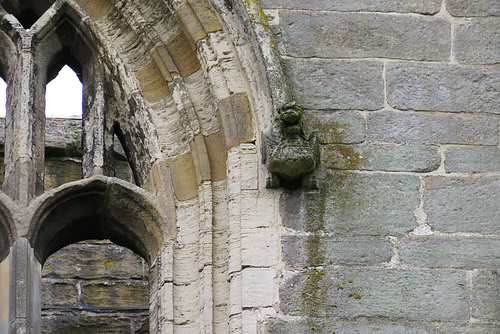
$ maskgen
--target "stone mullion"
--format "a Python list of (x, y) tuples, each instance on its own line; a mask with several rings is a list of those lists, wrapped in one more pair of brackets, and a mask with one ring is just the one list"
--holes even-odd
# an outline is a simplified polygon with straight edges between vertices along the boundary
[(41, 332), (41, 265), (35, 257), (33, 249), (26, 238), (19, 238), (14, 242), (9, 256), (10, 262), (9, 314), (10, 334), (37, 334)]
[(34, 43), (34, 36), (28, 32), (21, 31), (19, 35), (18, 49), (20, 50), (15, 65), (12, 70), (12, 74), (9, 79), (7, 109), (5, 153), (5, 181), (2, 189), (20, 205), (27, 206), (34, 197), (43, 191), (44, 165), (45, 117), (44, 113), (45, 105), (45, 87), (44, 78), (37, 75), (38, 71), (36, 67)]
[(113, 133), (106, 125), (105, 109), (106, 105), (104, 89), (104, 75), (102, 66), (94, 62), (84, 65), (83, 94), (83, 161), (83, 177), (86, 178), (96, 175), (106, 175), (113, 176), (114, 170), (113, 163)]

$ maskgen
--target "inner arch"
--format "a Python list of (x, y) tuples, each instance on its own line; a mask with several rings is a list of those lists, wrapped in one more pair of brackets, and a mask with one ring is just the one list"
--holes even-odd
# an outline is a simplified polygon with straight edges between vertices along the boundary
[(43, 195), (34, 204), (37, 208), (32, 219), (30, 237), (37, 259), (43, 264), (52, 253), (72, 243), (92, 239), (108, 239), (117, 244), (128, 248), (141, 256), (149, 263), (155, 259), (160, 247), (164, 242), (164, 235), (162, 226), (165, 226), (166, 216), (150, 195), (144, 190), (118, 179), (97, 176), (92, 178), (69, 183)]

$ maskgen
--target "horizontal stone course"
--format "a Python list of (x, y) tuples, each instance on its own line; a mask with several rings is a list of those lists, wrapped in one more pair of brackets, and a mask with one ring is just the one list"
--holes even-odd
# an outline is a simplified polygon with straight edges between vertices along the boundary
[(313, 283), (315, 288), (325, 295), (322, 305), (317, 304), (315, 312), (324, 312), (324, 317), (340, 317), (346, 319), (352, 319), (360, 316), (369, 317), (383, 317), (389, 319), (396, 319), (436, 321), (466, 321), (468, 317), (468, 309), (465, 272), (455, 271), (440, 272), (436, 271), (412, 270), (388, 270), (378, 269), (346, 270), (327, 267), (322, 270), (322, 279), (311, 281), (310, 274), (298, 274), (283, 282), (280, 292), (281, 300), (281, 309), (285, 315), (301, 315), (308, 306), (301, 303), (308, 300), (304, 292), (308, 291), (305, 285)]
[(383, 171), (400, 171), (427, 172), (435, 170), (439, 167), (441, 161), (441, 157), (436, 147), (416, 145), (392, 146), (371, 145), (327, 145), (323, 147), (321, 158), (325, 165), (334, 169), (349, 170), (353, 169), (358, 170)]
[(380, 0), (376, 1), (370, 0), (355, 0), (351, 1), (337, 0), (320, 0), (312, 1), (290, 0), (261, 0), (262, 8), (275, 8), (298, 9), (324, 10), (345, 11), (351, 11), (355, 12), (359, 11), (376, 12), (397, 12), (406, 13), (408, 12), (426, 14), (433, 14), (439, 11), (441, 2), (440, 0), (405, 1), (393, 0)]
[(370, 235), (374, 236), (401, 235), (411, 231), (416, 225), (414, 214), (414, 210), (419, 204), (419, 189), (420, 181), (418, 177), (403, 175), (379, 174), (373, 175), (344, 172), (329, 172), (327, 178), (329, 185), (325, 201), (325, 230), (334, 232), (343, 235)]
[(404, 263), (419, 267), (438, 268), (469, 268), (500, 267), (500, 239), (461, 238), (433, 237), (423, 238), (411, 238), (403, 240), (401, 246), (401, 259)]
[(106, 312), (95, 313), (76, 311), (66, 311), (62, 312), (58, 310), (53, 312), (42, 312), (42, 334), (64, 333), (79, 334), (86, 334), (90, 333), (95, 334), (126, 333), (131, 333), (131, 327), (138, 329), (133, 333), (140, 334), (144, 334), (149, 333), (148, 317), (147, 312), (137, 313), (104, 313)]
[[(500, 63), (500, 17), (491, 17), (482, 19), (475, 19), (466, 23), (459, 25), (455, 32), (455, 37), (454, 50), (456, 59), (461, 63), (466, 64), (493, 64)], [(499, 7), (499, 15), (500, 13), (500, 5)]]
[(427, 215), (428, 223), (435, 231), (448, 232), (498, 233), (500, 232), (500, 207), (498, 204), (500, 201), (500, 178), (496, 177), (477, 176), (471, 177), (453, 177), (431, 176), (425, 178), (424, 206), (423, 208)]
[[(91, 279), (104, 278), (127, 279), (143, 279), (145, 274), (143, 260), (136, 254), (126, 248), (112, 244), (86, 244), (81, 243), (70, 245), (60, 250), (49, 257), (46, 262), (43, 269), (43, 276), (50, 278), (76, 278)], [(146, 271), (148, 270), (146, 264)]]
[(445, 150), (445, 168), (446, 172), (500, 172), (500, 149), (493, 147), (458, 147), (456, 148), (449, 148)]
[(100, 283), (84, 283), (81, 285), (82, 299), (82, 303), (89, 306), (110, 307), (126, 307), (149, 306), (148, 298), (149, 296), (147, 282), (123, 282), (115, 281), (110, 284)]
[(496, 0), (473, 0), (475, 1), (467, 0), (446, 0), (446, 8), (452, 15), (457, 16), (490, 16), (488, 15), (496, 16), (500, 16), (500, 3)]
[(393, 108), (404, 110), (460, 112), (464, 111), (500, 114), (500, 69), (495, 67), (465, 66), (442, 64), (402, 63), (398, 62), (388, 64), (386, 73), (388, 102)]
[(311, 236), (283, 236), (282, 241), (283, 257), (286, 264), (293, 268), (303, 268), (310, 265), (308, 258), (316, 255), (309, 253), (313, 247), (317, 247), (317, 251), (321, 252), (324, 257), (324, 264), (335, 265), (370, 265), (389, 262), (392, 254), (389, 239), (378, 237), (346, 237), (342, 238), (323, 236), (318, 240)]
[(369, 114), (368, 119), (368, 140), (371, 141), (387, 143), (402, 143), (443, 144), (488, 145), (498, 145), (499, 138), (498, 121), (495, 115), (489, 115), (467, 114), (465, 115), (428, 113), (416, 112), (412, 113), (383, 111)]
[(450, 57), (450, 47), (451, 25), (449, 21), (443, 18), (406, 16), (395, 16), (384, 14), (308, 12), (282, 11), (280, 15), (280, 23), (283, 39), (287, 55), (295, 57), (346, 58), (385, 58), (412, 60), (445, 61)]
[(319, 143), (323, 144), (338, 143), (360, 143), (364, 141), (366, 137), (366, 122), (363, 116), (358, 111), (336, 111), (332, 112), (318, 111), (308, 111), (304, 111), (303, 124), (306, 135), (317, 132)]
[(384, 84), (382, 74), (383, 66), (382, 62), (359, 60), (334, 60), (284, 59), (285, 72), (291, 88), (294, 93), (298, 103), (308, 109), (369, 110), (377, 110), (384, 108)]
[(77, 287), (73, 284), (68, 282), (62, 283), (51, 282), (47, 280), (42, 280), (42, 306), (73, 306), (77, 305), (78, 301), (78, 292)]
[[(372, 319), (368, 320), (361, 318), (354, 321), (348, 321), (340, 319), (330, 319), (317, 321), (317, 325), (326, 333), (359, 334), (359, 333), (382, 334), (395, 333), (402, 334), (488, 334), (500, 332), (500, 325), (488, 323), (468, 324), (456, 324), (444, 322), (436, 322), (432, 324), (420, 322), (398, 321), (376, 320)], [(307, 334), (311, 333), (311, 324), (305, 320), (297, 321), (278, 319), (267, 322), (267, 333), (282, 334)]]

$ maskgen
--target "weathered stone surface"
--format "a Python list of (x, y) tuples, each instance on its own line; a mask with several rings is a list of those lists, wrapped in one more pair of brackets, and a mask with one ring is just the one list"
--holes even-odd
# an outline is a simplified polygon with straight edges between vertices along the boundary
[(462, 148), (451, 148), (445, 150), (445, 170), (448, 172), (496, 172), (500, 171), (500, 150), (494, 147), (488, 148), (482, 147), (466, 148), (460, 147)]
[(411, 12), (425, 14), (433, 14), (439, 11), (441, 2), (437, 0), (409, 1), (387, 0), (376, 1), (366, 0), (342, 1), (344, 0), (318, 0), (311, 2), (312, 1), (289, 0), (262, 0), (261, 3), (264, 8), (275, 8), (298, 9), (345, 11), (391, 12), (403, 12), (401, 13)]
[(318, 239), (310, 236), (282, 236), (282, 244), (283, 258), (288, 266), (300, 269), (309, 266), (308, 258), (313, 255), (309, 253), (316, 248), (321, 252), (325, 259), (324, 264), (335, 265), (372, 265), (391, 261), (391, 250), (389, 240), (379, 237), (349, 237), (341, 238), (325, 236)]
[(122, 312), (118, 313), (114, 312), (103, 312), (97, 313), (73, 311), (54, 311), (50, 312), (43, 312), (42, 317), (42, 334), (64, 333), (85, 334), (91, 333), (102, 334), (130, 334), (139, 333), (133, 331), (132, 328), (139, 328), (147, 323), (147, 311), (135, 312)]
[[(268, 333), (281, 334), (308, 334), (313, 332), (311, 328), (315, 326), (319, 327), (323, 333), (331, 333), (354, 334), (366, 333), (385, 334), (391, 333), (404, 334), (432, 334), (437, 333), (432, 325), (415, 322), (376, 320), (357, 319), (353, 322), (335, 318), (326, 320), (316, 320), (316, 323), (304, 321), (271, 320), (267, 324), (266, 328)], [(333, 308), (331, 313), (335, 314), (335, 308)]]
[(311, 330), (312, 325), (316, 325), (325, 333), (360, 334), (360, 333), (391, 334), (456, 334), (486, 334), (497, 333), (500, 329), (500, 325), (494, 324), (470, 324), (464, 325), (458, 324), (442, 323), (428, 324), (420, 322), (392, 321), (373, 319), (368, 320), (361, 318), (354, 321), (347, 321), (340, 319), (320, 320), (315, 324), (304, 321), (287, 321), (282, 319), (269, 321), (266, 327), (267, 333), (280, 334), (308, 334), (314, 331)]
[(446, 0), (446, 8), (452, 15), (457, 16), (500, 16), (500, 3), (495, 0), (476, 0), (472, 1), (468, 0)]
[[(434, 271), (386, 270), (379, 269), (347, 270), (336, 270), (329, 267), (323, 269), (324, 277), (320, 280), (311, 280), (307, 274), (298, 274), (284, 282), (280, 291), (281, 301), (281, 310), (287, 315), (301, 315), (308, 311), (312, 311), (316, 314), (323, 314), (323, 317), (334, 316), (345, 318), (354, 318), (359, 316), (372, 317), (383, 317), (394, 320), (398, 319), (436, 321), (465, 321), (468, 317), (468, 309), (465, 273), (453, 271), (439, 272)], [(325, 294), (323, 305), (316, 305), (317, 310), (311, 310), (301, 302), (308, 301), (307, 296), (303, 294), (307, 282), (313, 282), (318, 290)]]
[(354, 169), (358, 170), (385, 171), (402, 171), (427, 172), (435, 170), (439, 167), (441, 160), (437, 147), (415, 145), (393, 146), (367, 145), (325, 145), (322, 150), (321, 159), (329, 168), (345, 170)]
[(395, 16), (382, 14), (339, 13), (282, 11), (280, 15), (280, 23), (283, 36), (283, 42), (289, 56), (298, 57), (343, 58), (386, 58), (416, 60), (448, 60), (450, 53), (450, 46), (451, 26), (449, 21), (441, 18), (406, 16)]
[(258, 228), (260, 229), (246, 230), (241, 230), (241, 248), (242, 266), (249, 266), (259, 267), (267, 266), (274, 266), (278, 264), (279, 250), (279, 236), (276, 230), (272, 228)]
[(366, 136), (366, 122), (364, 118), (359, 112), (353, 111), (340, 111), (327, 113), (319, 111), (304, 111), (304, 119), (303, 124), (304, 128), (304, 132), (308, 135), (316, 131), (318, 136), (319, 143), (323, 144), (338, 143), (360, 143), (364, 141)]
[(275, 301), (276, 296), (275, 296), (273, 291), (275, 286), (274, 281), (276, 278), (276, 271), (272, 268), (247, 268), (242, 271), (242, 284), (243, 288), (242, 295), (242, 307), (257, 307), (272, 306)]
[(107, 278), (130, 279), (143, 279), (147, 266), (139, 256), (126, 248), (112, 244), (72, 244), (60, 250), (49, 257), (45, 263), (43, 270), (44, 277), (59, 278), (81, 278), (86, 279)]
[(454, 334), (458, 333), (463, 334), (487, 334), (500, 332), (500, 325), (496, 324), (487, 323), (481, 324), (482, 323), (477, 324), (473, 324), (473, 323), (465, 325), (453, 324), (444, 324), (435, 326), (438, 328), (435, 332), (442, 334)]
[(472, 301), (472, 316), (479, 319), (489, 321), (497, 321), (500, 316), (500, 310), (498, 307), (498, 301), (500, 297), (500, 276), (497, 270), (482, 270), (473, 278)]
[(425, 177), (424, 209), (428, 217), (428, 222), (435, 230), (445, 232), (464, 232), (497, 233), (500, 231), (500, 207), (498, 204), (500, 200), (500, 179), (497, 177), (488, 177), (476, 176), (468, 178), (464, 177), (437, 177)]
[(46, 118), (46, 133), (45, 143), (47, 147), (65, 149), (65, 154), (73, 157), (76, 151), (80, 150), (80, 155), (81, 157), (82, 119), (79, 119)]
[(94, 283), (83, 283), (81, 287), (82, 295), (82, 301), (84, 305), (106, 307), (127, 307), (148, 306), (148, 286), (146, 282), (133, 282), (128, 282)]
[(340, 234), (357, 235), (399, 235), (404, 234), (416, 227), (413, 211), (419, 204), (419, 188), (420, 180), (416, 177), (404, 175), (376, 175), (358, 174), (346, 172), (334, 172), (327, 175), (331, 183), (326, 197), (325, 219), (326, 223), (326, 229)]
[(470, 238), (458, 238), (434, 237), (403, 239), (401, 247), (401, 258), (403, 262), (419, 267), (438, 268), (442, 267), (465, 268), (496, 267), (500, 267), (500, 240), (496, 239)]
[(303, 230), (306, 217), (306, 212), (304, 208), (303, 194), (299, 191), (295, 191), (285, 190), (280, 197), (280, 206), (279, 210), (283, 225), (284, 226), (296, 230)]
[(428, 113), (384, 112), (379, 113), (373, 113), (368, 116), (368, 139), (375, 142), (394, 143), (450, 144), (498, 145), (499, 132), (497, 119), (492, 115), (460, 115)]
[(284, 63), (287, 76), (291, 87), (296, 96), (298, 104), (310, 109), (336, 109), (351, 110), (355, 109), (376, 110), (384, 108), (384, 85), (382, 75), (382, 63), (374, 61), (327, 60), (285, 59)]
[(77, 305), (78, 301), (78, 292), (77, 288), (74, 284), (70, 283), (62, 283), (52, 282), (49, 280), (42, 280), (42, 306), (72, 306)]
[(500, 69), (489, 67), (463, 67), (455, 65), (441, 65), (410, 63), (389, 63), (387, 67), (387, 94), (389, 103), (393, 108), (407, 110), (442, 111), (456, 112), (467, 111), (477, 112), (500, 113), (500, 92), (498, 88), (500, 84)]
[[(461, 63), (466, 64), (495, 64), (500, 62), (500, 18), (487, 18), (483, 19), (476, 19), (460, 25), (456, 30), (455, 35), (454, 51), (456, 59)], [(499, 6), (499, 15), (500, 13), (500, 4)]]
[(53, 189), (65, 183), (82, 179), (82, 167), (81, 160), (74, 159), (70, 158), (52, 158), (45, 160), (45, 173), (44, 186), (45, 190)]

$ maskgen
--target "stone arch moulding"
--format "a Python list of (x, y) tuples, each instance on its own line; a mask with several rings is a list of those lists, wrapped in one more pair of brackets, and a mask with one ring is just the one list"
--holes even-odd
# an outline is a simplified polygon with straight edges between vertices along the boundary
[[(281, 67), (275, 65), (267, 38), (262, 39), (262, 21), (255, 21), (247, 1), (191, 0), (170, 1), (88, 0), (46, 0), (39, 6), (32, 6), (38, 18), (30, 30), (43, 45), (45, 36), (50, 39), (64, 14), (71, 20), (72, 27), (81, 33), (93, 51), (98, 75), (88, 98), (94, 102), (89, 110), (96, 116), (83, 131), (93, 135), (84, 150), (88, 152), (95, 148), (102, 154), (88, 158), (93, 162), (84, 175), (88, 179), (61, 186), (55, 193), (48, 193), (24, 203), (26, 210), (35, 210), (28, 221), (21, 221), (22, 231), (16, 234), (18, 253), (27, 261), (43, 261), (48, 254), (69, 240), (58, 242), (57, 236), (73, 237), (72, 226), (78, 229), (91, 217), (109, 222), (112, 227), (109, 231), (98, 231), (99, 223), (88, 234), (99, 236), (108, 235), (144, 256), (158, 253), (152, 267), (150, 332), (155, 333), (237, 333), (251, 331), (266, 314), (271, 314), (278, 302), (279, 260), (279, 228), (275, 212), (280, 191), (265, 189), (266, 172), (260, 162), (261, 131), (272, 126), (276, 107), (288, 101), (287, 90), (281, 86)], [(174, 225), (171, 231), (165, 219), (159, 227), (134, 232), (134, 226), (127, 227), (138, 236), (164, 234), (155, 247), (132, 241), (120, 234), (121, 227), (105, 203), (110, 189), (122, 189), (126, 194), (135, 194), (137, 189), (98, 175), (112, 176), (106, 166), (114, 128), (119, 130), (120, 138), (134, 173), (135, 183), (160, 201), (162, 210)], [(38, 310), (32, 309), (34, 323), (11, 324), (11, 331), (16, 333), (27, 327), (37, 330)], [(14, 15), (21, 15), (26, 7), (13, 5), (24, 2), (4, 0)], [(73, 224), (67, 224), (60, 217), (73, 207)], [(97, 204), (83, 213), (79, 205), (86, 201)], [(33, 287), (32, 300), (40, 298)], [(138, 210), (151, 210), (138, 204)], [(265, 251), (257, 251), (260, 244)]]
[(141, 256), (150, 264), (154, 261), (166, 239), (172, 238), (172, 227), (167, 224), (173, 220), (156, 198), (143, 189), (116, 178), (99, 176), (89, 178), (65, 184), (40, 196), (30, 205), (29, 210), (32, 214), (30, 219), (31, 223), (28, 231), (27, 238), (34, 249), (35, 256), (42, 265), (50, 254), (72, 243), (89, 239), (109, 239), (115, 243), (127, 247)]

